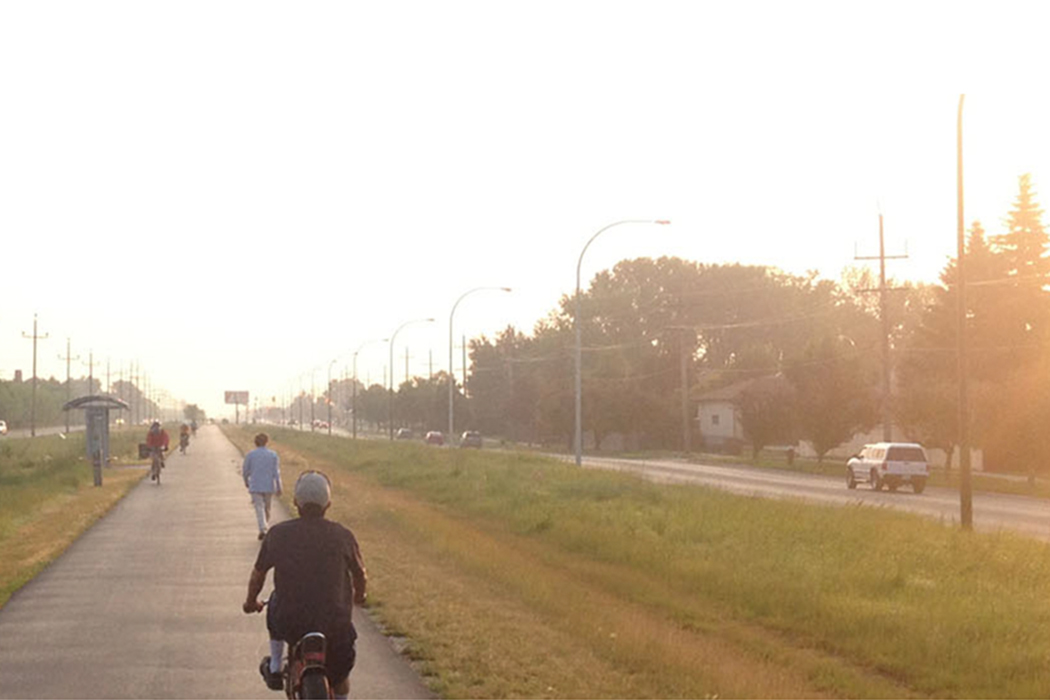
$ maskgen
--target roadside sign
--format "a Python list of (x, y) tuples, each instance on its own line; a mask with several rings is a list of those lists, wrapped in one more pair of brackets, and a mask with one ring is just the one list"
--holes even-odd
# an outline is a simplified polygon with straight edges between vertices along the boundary
[(249, 401), (249, 391), (225, 391), (225, 404), (232, 404), (247, 405)]

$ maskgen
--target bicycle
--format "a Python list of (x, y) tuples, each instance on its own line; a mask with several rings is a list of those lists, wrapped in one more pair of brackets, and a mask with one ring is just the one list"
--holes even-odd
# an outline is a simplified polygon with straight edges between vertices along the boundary
[(327, 641), (323, 633), (313, 632), (305, 635), (290, 649), (287, 663), (282, 671), (286, 694), (289, 699), (309, 699), (320, 700), (332, 697), (331, 688), (326, 675), (326, 663)]
[[(334, 698), (333, 690), (327, 678), (327, 639), (322, 632), (307, 632), (294, 644), (289, 644), (289, 653), (279, 675), (287, 698), (291, 700), (321, 700)], [(266, 600), (254, 612), (260, 612), (272, 601)], [(263, 661), (264, 665), (270, 663), (268, 655)], [(261, 666), (259, 671), (263, 671), (265, 667)]]
[(151, 450), (151, 463), (150, 478), (155, 481), (159, 487), (161, 480), (161, 471), (164, 467), (163, 450), (159, 447), (153, 447)]

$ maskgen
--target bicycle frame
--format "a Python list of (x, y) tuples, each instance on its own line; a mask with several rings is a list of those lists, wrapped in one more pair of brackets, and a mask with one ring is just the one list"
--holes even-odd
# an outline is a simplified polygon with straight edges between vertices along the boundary
[(288, 662), (285, 672), (285, 689), (288, 698), (331, 698), (331, 690), (326, 673), (326, 655), (327, 641), (323, 633), (315, 632), (304, 635), (289, 651)]
[(154, 476), (159, 486), (160, 482), (161, 472), (164, 465), (163, 451), (158, 447), (153, 447), (151, 450), (151, 476)]

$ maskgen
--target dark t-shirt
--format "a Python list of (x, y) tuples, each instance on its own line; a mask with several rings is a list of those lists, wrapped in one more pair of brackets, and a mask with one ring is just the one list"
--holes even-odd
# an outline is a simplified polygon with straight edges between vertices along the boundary
[(365, 571), (358, 543), (351, 531), (340, 524), (323, 518), (299, 518), (279, 523), (271, 528), (264, 539), (254, 567), (264, 573), (273, 567), (275, 595), (271, 601), (273, 622), (282, 635), (292, 641), (310, 631), (320, 631), (331, 637), (352, 630), (351, 618), (354, 596), (354, 579), (364, 583)]

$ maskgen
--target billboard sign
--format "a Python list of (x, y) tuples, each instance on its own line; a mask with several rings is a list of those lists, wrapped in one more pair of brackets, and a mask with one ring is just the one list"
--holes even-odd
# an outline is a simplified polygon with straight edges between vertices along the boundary
[(248, 405), (249, 399), (249, 391), (225, 391), (225, 403), (229, 404)]

